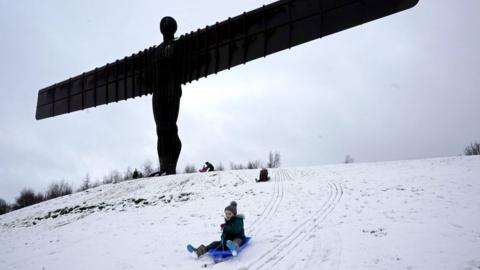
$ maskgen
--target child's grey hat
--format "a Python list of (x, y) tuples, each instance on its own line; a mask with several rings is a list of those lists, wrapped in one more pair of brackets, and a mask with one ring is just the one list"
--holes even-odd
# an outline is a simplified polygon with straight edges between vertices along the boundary
[(234, 216), (238, 215), (237, 214), (237, 203), (234, 201), (232, 201), (225, 209), (225, 211), (228, 210), (233, 213)]

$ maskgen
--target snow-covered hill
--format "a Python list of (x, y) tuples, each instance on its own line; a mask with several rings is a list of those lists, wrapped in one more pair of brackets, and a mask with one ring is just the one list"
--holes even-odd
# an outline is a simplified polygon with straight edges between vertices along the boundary
[(229, 171), (200, 174), (190, 174), (138, 180), (103, 186), (94, 189), (49, 201), (0, 216), (0, 269), (197, 269), (210, 262), (209, 258), (193, 259), (185, 250), (185, 244), (206, 244), (219, 238), (223, 209), (232, 200), (238, 201), (238, 211), (246, 216), (245, 225), (247, 234), (253, 237), (252, 244), (233, 260), (208, 266), (215, 269), (448, 269), (480, 269), (480, 156), (421, 160), (276, 169), (270, 171), (271, 182), (255, 183), (253, 178), (258, 177), (258, 170)]

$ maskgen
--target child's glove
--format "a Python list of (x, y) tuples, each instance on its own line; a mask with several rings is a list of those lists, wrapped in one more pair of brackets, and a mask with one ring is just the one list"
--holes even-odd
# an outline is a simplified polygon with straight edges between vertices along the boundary
[(220, 223), (221, 230), (223, 230), (225, 225), (225, 223), (221, 224)]

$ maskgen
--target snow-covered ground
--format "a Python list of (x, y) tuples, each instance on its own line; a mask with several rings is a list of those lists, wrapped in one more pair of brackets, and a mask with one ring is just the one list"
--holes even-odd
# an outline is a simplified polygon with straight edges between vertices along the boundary
[(258, 177), (259, 170), (229, 171), (181, 175), (137, 180), (104, 186), (49, 201), (0, 216), (0, 269), (198, 269), (211, 261), (207, 256), (195, 260), (185, 250), (186, 243), (206, 244), (219, 238), (224, 207), (232, 200), (238, 201), (238, 211), (246, 216), (245, 225), (247, 234), (253, 237), (251, 244), (235, 259), (207, 267), (217, 269), (463, 269), (480, 269), (480, 156), (374, 163), (350, 164), (297, 168), (283, 168), (270, 170), (271, 182), (255, 183), (253, 178)]

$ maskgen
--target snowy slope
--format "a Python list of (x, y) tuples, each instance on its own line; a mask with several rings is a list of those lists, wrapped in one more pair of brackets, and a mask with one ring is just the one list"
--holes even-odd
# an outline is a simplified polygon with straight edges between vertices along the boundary
[(270, 171), (272, 181), (265, 183), (255, 183), (253, 178), (258, 177), (258, 170), (231, 171), (181, 175), (130, 181), (101, 187), (49, 201), (0, 216), (0, 269), (199, 269), (211, 260), (205, 256), (198, 260), (191, 257), (185, 250), (185, 244), (206, 244), (219, 238), (223, 209), (232, 200), (238, 201), (238, 211), (246, 216), (245, 225), (247, 234), (253, 237), (252, 244), (233, 260), (207, 267), (217, 269), (476, 269), (480, 269), (480, 156), (443, 158), (423, 160), (274, 169)]

